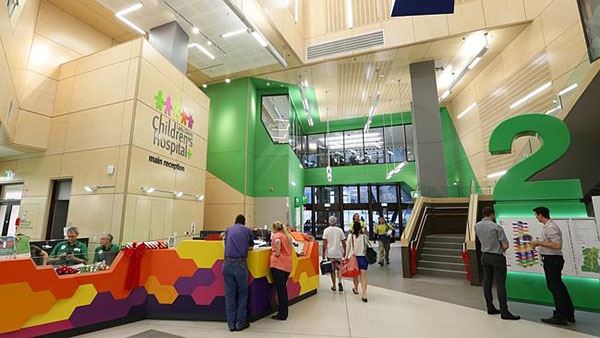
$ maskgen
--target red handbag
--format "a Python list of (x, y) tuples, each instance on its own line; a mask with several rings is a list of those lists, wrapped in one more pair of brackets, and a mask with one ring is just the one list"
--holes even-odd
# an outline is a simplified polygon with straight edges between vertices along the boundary
[[(357, 260), (355, 254), (353, 254), (347, 259), (343, 260), (341, 268), (341, 271), (342, 277), (357, 277), (360, 273), (358, 266)], [(354, 250), (354, 239), (352, 236), (352, 247)]]

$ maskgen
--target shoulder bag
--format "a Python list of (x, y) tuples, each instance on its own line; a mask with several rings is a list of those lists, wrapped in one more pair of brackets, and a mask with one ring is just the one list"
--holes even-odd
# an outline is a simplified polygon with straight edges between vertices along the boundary
[(358, 276), (360, 272), (359, 270), (357, 261), (354, 250), (354, 237), (351, 233), (352, 239), (352, 248), (353, 252), (351, 256), (348, 258), (343, 260), (341, 268), (342, 277), (356, 277)]
[(366, 252), (366, 256), (367, 262), (371, 265), (376, 263), (377, 261), (377, 254), (373, 248), (372, 247), (369, 241), (366, 236), (367, 235), (362, 235), (364, 236), (363, 238), (365, 242)]

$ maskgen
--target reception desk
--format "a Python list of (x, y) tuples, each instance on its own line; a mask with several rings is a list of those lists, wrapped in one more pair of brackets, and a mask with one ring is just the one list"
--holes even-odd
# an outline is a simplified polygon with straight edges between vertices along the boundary
[[(132, 255), (121, 252), (109, 270), (93, 273), (58, 276), (50, 266), (36, 267), (31, 259), (19, 259), (0, 261), (0, 337), (31, 337), (45, 335), (73, 335), (143, 319), (164, 319), (225, 321), (224, 284), (222, 272), (224, 249), (222, 241), (205, 241), (189, 240), (181, 242), (175, 249), (144, 250)], [(249, 295), (248, 309), (250, 319), (255, 320), (272, 312), (276, 301), (269, 269), (270, 248), (259, 248), (248, 253)], [(291, 303), (315, 294), (319, 283), (318, 242), (304, 242), (304, 255), (293, 257), (293, 269), (287, 284), (289, 298)], [(132, 278), (136, 281), (132, 286)]]

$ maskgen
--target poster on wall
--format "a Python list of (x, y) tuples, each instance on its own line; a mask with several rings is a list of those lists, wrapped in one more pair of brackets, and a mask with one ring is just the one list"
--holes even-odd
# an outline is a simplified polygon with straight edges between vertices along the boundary
[(598, 228), (596, 222), (595, 218), (580, 218), (576, 219), (569, 219), (569, 227), (573, 244), (582, 244), (590, 242), (595, 242), (600, 241)]
[[(509, 241), (509, 248), (506, 252), (508, 271), (536, 273), (543, 273), (543, 268), (540, 253), (530, 245), (532, 240), (541, 240), (543, 225), (535, 219), (527, 218), (519, 219), (504, 219), (499, 222), (504, 230)], [(552, 219), (561, 230), (563, 238), (563, 246), (562, 251), (565, 262), (563, 270), (563, 275), (577, 276), (575, 259), (574, 258), (568, 219)]]
[(0, 259), (10, 259), (15, 257), (15, 237), (9, 236), (0, 236)]
[(573, 246), (574, 251), (577, 273), (577, 275), (583, 277), (600, 278), (600, 241), (594, 241), (596, 242), (578, 243)]

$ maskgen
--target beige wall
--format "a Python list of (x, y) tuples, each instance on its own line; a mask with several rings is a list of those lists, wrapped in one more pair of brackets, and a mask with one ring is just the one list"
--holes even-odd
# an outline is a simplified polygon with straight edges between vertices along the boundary
[[(529, 21), (537, 16), (544, 0), (456, 0), (454, 14), (448, 15), (436, 15), (389, 18), (393, 0), (353, 0), (355, 26), (351, 29), (346, 29), (345, 0), (312, 0), (304, 2), (304, 13), (305, 17), (304, 36), (306, 46), (354, 36), (378, 30), (384, 30), (385, 43), (383, 47), (371, 48), (377, 50), (398, 47), (426, 41), (444, 38), (482, 29), (489, 29)], [(336, 54), (335, 57), (346, 56), (354, 53)], [(316, 59), (310, 62), (321, 61)], [(305, 60), (305, 54), (301, 57)], [(364, 53), (365, 49), (359, 52)]]
[[(520, 138), (513, 146), (513, 153), (508, 155), (490, 156), (487, 149), (490, 133), (497, 124), (509, 117), (526, 112), (544, 113), (556, 106), (557, 95), (560, 90), (574, 83), (579, 84), (577, 89), (563, 96), (563, 110), (553, 113), (560, 118), (564, 118), (587, 85), (600, 68), (600, 62), (590, 66), (588, 58), (576, 0), (537, 0), (524, 2), (525, 17), (534, 19), (523, 32), (472, 81), (460, 92), (452, 96), (448, 106), (452, 118), (480, 185), (489, 193), (496, 182), (486, 177), (491, 173), (505, 170), (521, 159), (537, 149), (539, 142), (535, 139)], [(509, 109), (510, 104), (548, 81), (552, 81), (552, 87), (516, 109)], [(455, 117), (475, 102), (476, 108), (459, 120)]]
[(205, 203), (206, 205), (204, 219), (204, 230), (225, 230), (228, 226), (233, 224), (235, 217), (239, 214), (245, 215), (246, 219), (246, 224), (251, 225), (256, 224), (255, 215), (256, 203), (255, 198), (243, 195), (223, 181), (208, 172), (206, 174), (206, 198)]
[(2, 69), (0, 93), (3, 98), (7, 98), (0, 103), (0, 110), (6, 115), (9, 100), (13, 100), (14, 110), (10, 117), (5, 115), (0, 117), (7, 136), (7, 142), (20, 146), (36, 149), (45, 149), (54, 110), (54, 102), (58, 79), (60, 65), (71, 60), (108, 48), (113, 44), (111, 39), (59, 9), (45, 0), (23, 0), (9, 20), (6, 6), (0, 6), (0, 37), (6, 58), (0, 57), (0, 65)]
[[(39, 136), (42, 151), (17, 157), (0, 159), (0, 170), (12, 170), (16, 173), (15, 182), (24, 182), (24, 193), (21, 210), (22, 232), (36, 239), (45, 237), (52, 179), (71, 178), (73, 182), (67, 224), (79, 226), (82, 235), (95, 243), (102, 233), (111, 232), (119, 242), (154, 239), (164, 239), (172, 235), (184, 236), (195, 222), (197, 231), (202, 230), (204, 215), (204, 202), (198, 201), (195, 196), (204, 195), (208, 114), (209, 100), (202, 92), (143, 39), (137, 39), (132, 41), (64, 63), (47, 75), (55, 84), (55, 91), (51, 98), (52, 108), (44, 118), (48, 119), (48, 132)], [(152, 118), (162, 115), (155, 107), (155, 96), (159, 90), (181, 104), (182, 109), (194, 116), (192, 156), (190, 158), (172, 154), (153, 144)], [(149, 155), (186, 167), (183, 172), (149, 162)], [(15, 126), (15, 136), (24, 128), (37, 129), (35, 120), (27, 122), (31, 125)], [(141, 186), (152, 186), (158, 190), (148, 196), (141, 191)], [(85, 191), (85, 185), (109, 186), (92, 192)], [(177, 198), (172, 194), (180, 190), (187, 195)], [(107, 166), (114, 166), (115, 172), (111, 176), (107, 172)], [(93, 52), (73, 43), (83, 53)], [(69, 41), (68, 37), (62, 36), (63, 41)], [(41, 113), (31, 113), (41, 117)]]

